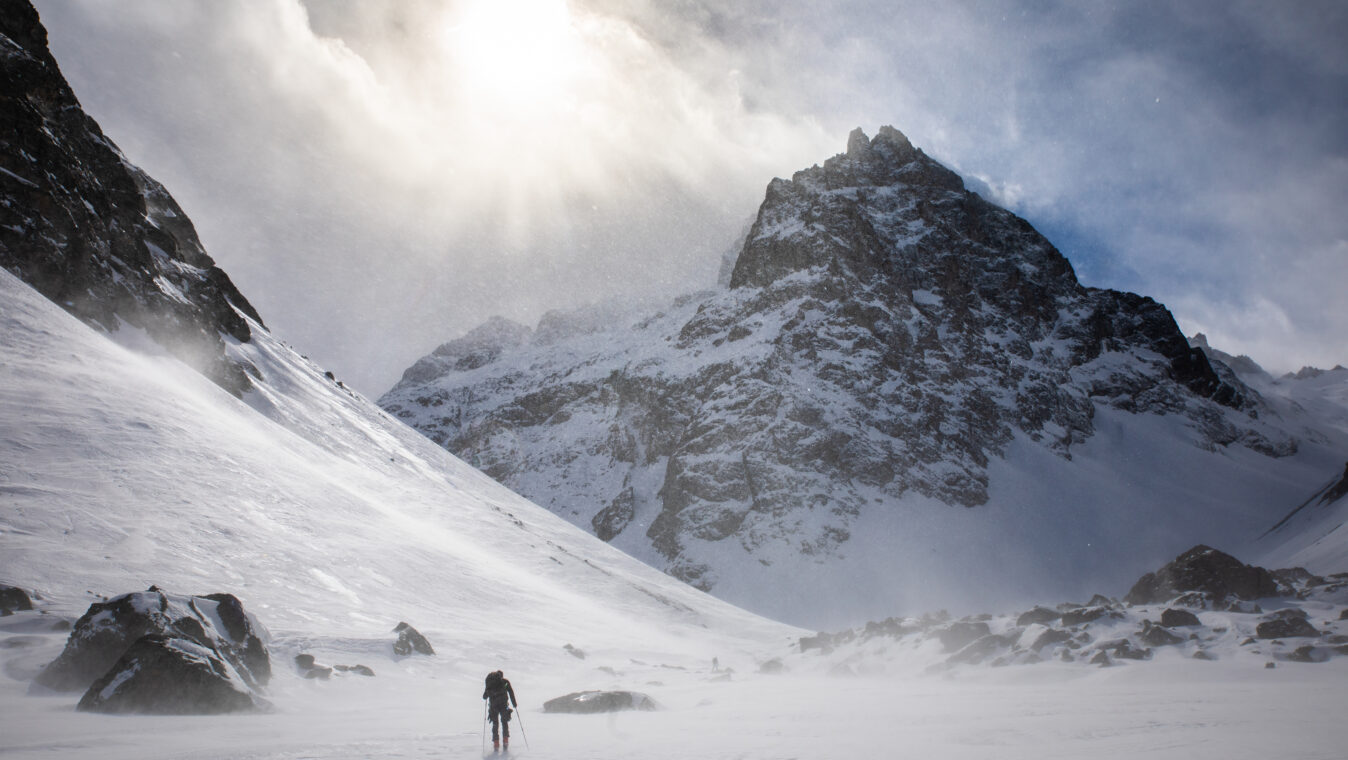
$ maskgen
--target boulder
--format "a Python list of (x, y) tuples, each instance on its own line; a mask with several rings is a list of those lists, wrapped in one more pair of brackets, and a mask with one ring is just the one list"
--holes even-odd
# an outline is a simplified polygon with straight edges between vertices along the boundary
[(1187, 610), (1168, 608), (1161, 614), (1160, 626), (1171, 627), (1198, 626), (1202, 623), (1195, 614)]
[(955, 654), (946, 661), (953, 664), (977, 664), (989, 657), (1012, 645), (1019, 637), (1021, 632), (1017, 631), (1011, 634), (1001, 635), (987, 635), (968, 645)]
[(1341, 611), (1338, 619), (1342, 621), (1343, 620), (1348, 620), (1348, 606)]
[(646, 694), (628, 691), (599, 691), (595, 690), (572, 693), (546, 701), (543, 706), (545, 713), (575, 713), (582, 714), (615, 712), (632, 710), (649, 711), (659, 710), (658, 704)]
[(1048, 629), (1041, 634), (1031, 645), (1031, 649), (1037, 652), (1043, 649), (1044, 647), (1066, 642), (1071, 639), (1071, 633), (1057, 629)]
[(991, 631), (989, 625), (982, 621), (958, 621), (938, 630), (933, 634), (941, 641), (945, 652), (955, 652), (975, 641), (989, 635)]
[(399, 634), (398, 640), (393, 645), (394, 653), (399, 656), (408, 656), (415, 653), (426, 655), (435, 655), (434, 650), (429, 641), (413, 627), (405, 622), (400, 622), (393, 631)]
[(372, 669), (364, 665), (359, 664), (355, 665), (338, 665), (334, 666), (337, 671), (345, 673), (353, 673), (357, 675), (368, 677), (374, 677), (375, 673)]
[(1082, 607), (1069, 610), (1062, 615), (1061, 624), (1066, 627), (1084, 624), (1094, 621), (1104, 616), (1110, 612), (1110, 608), (1103, 606), (1097, 606), (1093, 607)]
[(1155, 647), (1176, 645), (1181, 643), (1185, 640), (1172, 633), (1162, 626), (1151, 625), (1146, 627), (1141, 633), (1140, 637), (1144, 643), (1150, 646)]
[(1294, 662), (1313, 663), (1320, 663), (1329, 660), (1329, 654), (1323, 650), (1311, 645), (1304, 645), (1297, 648), (1293, 653), (1288, 656), (1289, 660)]
[(1262, 639), (1269, 639), (1299, 637), (1318, 636), (1322, 634), (1308, 621), (1306, 612), (1299, 609), (1284, 609), (1267, 617), (1256, 626), (1256, 635)]
[(151, 633), (137, 639), (105, 674), (92, 684), (78, 704), (78, 710), (105, 713), (212, 714), (266, 710), (270, 705), (253, 691), (234, 664), (221, 657), (219, 651), (183, 637)]
[(8, 616), (17, 611), (28, 611), (34, 609), (31, 600), (24, 590), (16, 587), (0, 584), (0, 616)]
[(231, 666), (251, 689), (267, 684), (271, 674), (270, 662), (264, 641), (266, 634), (258, 622), (244, 611), (237, 599), (229, 595), (191, 596), (171, 595), (152, 585), (148, 591), (127, 594), (93, 605), (75, 624), (62, 653), (34, 679), (41, 685), (59, 691), (82, 691), (106, 674), (133, 645), (146, 635), (158, 635), (190, 642), (213, 651)]
[(1203, 545), (1198, 545), (1184, 553), (1154, 573), (1149, 573), (1140, 578), (1124, 598), (1130, 604), (1154, 604), (1167, 602), (1187, 592), (1197, 591), (1210, 593), (1219, 600), (1229, 596), (1244, 600), (1278, 596), (1280, 592), (1277, 582), (1267, 569), (1246, 565), (1230, 555)]
[(1061, 613), (1055, 610), (1040, 606), (1038, 606), (1033, 609), (1022, 614), (1017, 619), (1016, 625), (1023, 627), (1034, 624), (1045, 624), (1057, 620), (1062, 617)]

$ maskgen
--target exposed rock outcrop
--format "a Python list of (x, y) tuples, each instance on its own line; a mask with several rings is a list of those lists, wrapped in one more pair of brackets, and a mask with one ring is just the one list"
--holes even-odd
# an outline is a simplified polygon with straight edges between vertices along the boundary
[[(232, 595), (184, 596), (167, 594), (155, 586), (146, 591), (127, 594), (94, 605), (76, 622), (63, 652), (36, 677), (37, 684), (59, 691), (81, 691), (98, 681), (104, 683), (100, 693), (112, 683), (105, 678), (111, 671), (126, 673), (128, 668), (163, 664), (169, 674), (152, 682), (169, 683), (172, 673), (191, 673), (200, 666), (219, 674), (222, 668), (229, 671), (224, 680), (240, 683), (252, 691), (266, 684), (271, 676), (270, 658), (265, 645), (266, 632)], [(155, 637), (155, 641), (142, 647), (134, 661), (122, 662), (128, 651), (144, 637)], [(210, 652), (209, 662), (201, 663), (202, 651)], [(144, 680), (135, 687), (137, 693), (146, 688)], [(142, 704), (146, 699), (138, 696), (132, 703)]]
[(1263, 568), (1246, 565), (1228, 554), (1204, 545), (1198, 545), (1187, 551), (1154, 573), (1149, 573), (1140, 578), (1125, 597), (1125, 601), (1131, 604), (1146, 604), (1168, 602), (1184, 592), (1204, 592), (1219, 601), (1229, 598), (1248, 600), (1277, 596), (1281, 592), (1272, 573)]
[(394, 632), (399, 634), (393, 645), (393, 650), (396, 655), (403, 656), (408, 656), (414, 653), (426, 655), (434, 655), (435, 651), (429, 641), (418, 631), (406, 622), (401, 622), (395, 627)]
[(0, 15), (0, 264), (81, 320), (110, 332), (131, 328), (142, 330), (161, 346), (236, 395), (250, 387), (254, 366), (228, 353), (228, 341), (250, 341), (249, 318), (261, 326), (260, 316), (204, 250), (189, 219), (163, 186), (132, 165), (82, 108), (47, 48), (47, 34), (31, 4), (22, 0), (7, 0)]

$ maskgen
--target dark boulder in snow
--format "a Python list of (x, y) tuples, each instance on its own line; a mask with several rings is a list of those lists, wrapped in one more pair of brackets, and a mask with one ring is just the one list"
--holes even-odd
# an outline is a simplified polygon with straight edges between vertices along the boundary
[(1319, 636), (1320, 632), (1308, 621), (1306, 613), (1299, 609), (1285, 609), (1271, 615), (1256, 626), (1256, 635), (1262, 639)]
[(1154, 573), (1148, 573), (1138, 580), (1124, 599), (1130, 604), (1152, 604), (1168, 602), (1186, 592), (1197, 591), (1210, 593), (1219, 600), (1229, 596), (1244, 600), (1258, 599), (1280, 595), (1278, 585), (1272, 574), (1265, 568), (1246, 565), (1230, 555), (1200, 544), (1187, 551)]
[(16, 611), (27, 611), (33, 609), (31, 600), (24, 590), (16, 587), (0, 584), (0, 616), (7, 616)]
[(1311, 645), (1304, 645), (1297, 648), (1293, 653), (1288, 656), (1289, 660), (1294, 662), (1313, 663), (1319, 663), (1327, 661), (1330, 657), (1329, 653), (1322, 649)]
[(63, 652), (40, 673), (36, 681), (41, 685), (60, 691), (84, 690), (106, 673), (133, 644), (146, 635), (154, 634), (183, 639), (214, 651), (234, 668), (250, 688), (265, 684), (271, 676), (270, 661), (264, 642), (265, 632), (232, 595), (189, 596), (171, 595), (153, 586), (148, 591), (127, 594), (93, 605), (76, 623)]
[(988, 636), (991, 632), (989, 625), (985, 622), (979, 621), (958, 621), (936, 631), (935, 635), (941, 642), (946, 652), (955, 652), (984, 637)]
[(435, 651), (428, 640), (418, 631), (406, 622), (400, 622), (393, 630), (400, 635), (393, 646), (395, 655), (408, 656), (414, 653), (429, 655), (434, 655)]
[(1099, 619), (1110, 613), (1110, 608), (1103, 606), (1097, 606), (1093, 607), (1083, 607), (1069, 610), (1062, 615), (1061, 622), (1062, 626), (1073, 626), (1091, 622)]
[(1069, 632), (1058, 629), (1048, 629), (1038, 636), (1030, 647), (1037, 652), (1048, 646), (1064, 643), (1071, 640), (1072, 636)]
[(1161, 616), (1160, 625), (1167, 627), (1198, 626), (1202, 624), (1195, 614), (1186, 610), (1169, 608), (1165, 610)]
[(1152, 625), (1148, 624), (1144, 628), (1140, 635), (1141, 640), (1149, 646), (1155, 647), (1176, 645), (1181, 643), (1185, 640), (1160, 626)]
[(1021, 631), (1016, 631), (1010, 634), (1000, 635), (987, 635), (965, 647), (955, 654), (946, 661), (953, 664), (979, 664), (991, 656), (1013, 645), (1019, 638)]
[(78, 710), (108, 713), (193, 714), (215, 714), (266, 709), (270, 705), (255, 693), (236, 667), (220, 655), (219, 651), (186, 638), (160, 634), (152, 634), (140, 637), (119, 659), (113, 667), (90, 687), (78, 704)]
[(659, 710), (658, 704), (646, 694), (628, 691), (583, 691), (569, 694), (546, 701), (543, 706), (545, 713), (578, 713), (582, 714), (615, 712), (632, 710), (649, 711)]

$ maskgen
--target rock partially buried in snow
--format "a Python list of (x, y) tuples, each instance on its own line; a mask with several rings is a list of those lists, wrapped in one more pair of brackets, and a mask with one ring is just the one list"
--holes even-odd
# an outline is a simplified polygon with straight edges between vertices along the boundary
[(400, 622), (393, 631), (399, 634), (398, 640), (393, 645), (394, 653), (399, 656), (408, 656), (414, 653), (429, 655), (434, 655), (435, 651), (428, 640), (418, 631), (406, 622)]
[(1187, 610), (1168, 608), (1161, 615), (1160, 625), (1167, 627), (1175, 627), (1198, 626), (1202, 623), (1195, 614)]
[(214, 714), (266, 710), (271, 705), (255, 693), (235, 666), (221, 657), (219, 651), (182, 637), (153, 634), (139, 638), (106, 674), (95, 682), (79, 702), (78, 710), (109, 713), (192, 714)]
[(1203, 545), (1198, 545), (1187, 551), (1154, 573), (1148, 573), (1138, 580), (1124, 599), (1130, 604), (1152, 604), (1168, 602), (1186, 592), (1208, 592), (1218, 601), (1228, 596), (1244, 600), (1250, 600), (1278, 596), (1280, 592), (1278, 584), (1270, 571), (1264, 568), (1246, 565), (1230, 555)]
[(24, 590), (16, 587), (0, 584), (0, 616), (8, 616), (17, 611), (28, 611), (34, 609), (31, 600)]
[(1277, 639), (1282, 638), (1319, 636), (1320, 632), (1308, 621), (1304, 611), (1295, 609), (1286, 609), (1274, 614), (1256, 626), (1256, 635), (1262, 639)]
[(628, 691), (601, 691), (595, 690), (572, 693), (546, 701), (543, 706), (545, 713), (569, 713), (582, 714), (605, 713), (634, 710), (643, 711), (654, 711), (660, 709), (658, 704), (646, 694)]
[(217, 657), (230, 665), (249, 688), (257, 688), (269, 680), (271, 673), (269, 656), (264, 643), (265, 632), (257, 621), (245, 612), (236, 598), (230, 595), (191, 596), (169, 595), (153, 585), (149, 590), (122, 595), (106, 602), (96, 603), (76, 622), (63, 652), (34, 679), (38, 684), (59, 691), (84, 690), (107, 673), (132, 646), (147, 634), (185, 640), (213, 651)]

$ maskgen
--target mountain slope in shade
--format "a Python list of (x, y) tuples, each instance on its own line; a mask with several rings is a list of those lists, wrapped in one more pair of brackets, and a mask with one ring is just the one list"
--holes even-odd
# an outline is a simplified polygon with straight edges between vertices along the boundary
[(854, 131), (846, 153), (771, 185), (732, 272), (729, 290), (684, 296), (659, 313), (625, 317), (583, 311), (546, 315), (536, 330), (498, 320), (447, 343), (412, 366), (379, 404), (494, 478), (653, 565), (751, 609), (816, 625), (793, 602), (800, 595), (817, 596), (835, 622), (881, 617), (897, 606), (948, 602), (952, 592), (975, 603), (1039, 593), (1070, 595), (1143, 567), (1188, 544), (1219, 540), (1243, 548), (1294, 498), (1290, 483), (1332, 467), (1348, 448), (1341, 430), (1301, 438), (1298, 411), (1276, 408), (1227, 368), (1188, 344), (1165, 307), (1140, 295), (1083, 287), (1064, 258), (1026, 222), (965, 190), (959, 177), (915, 148), (896, 130), (884, 127), (874, 139)]
[(236, 394), (248, 389), (253, 368), (228, 353), (228, 346), (247, 341), (262, 320), (224, 272), (206, 254), (192, 224), (165, 188), (132, 164), (82, 109), (47, 48), (47, 36), (35, 10), (26, 0), (0, 2), (0, 264), (82, 320), (113, 333), (125, 329), (146, 332), (155, 342)]

